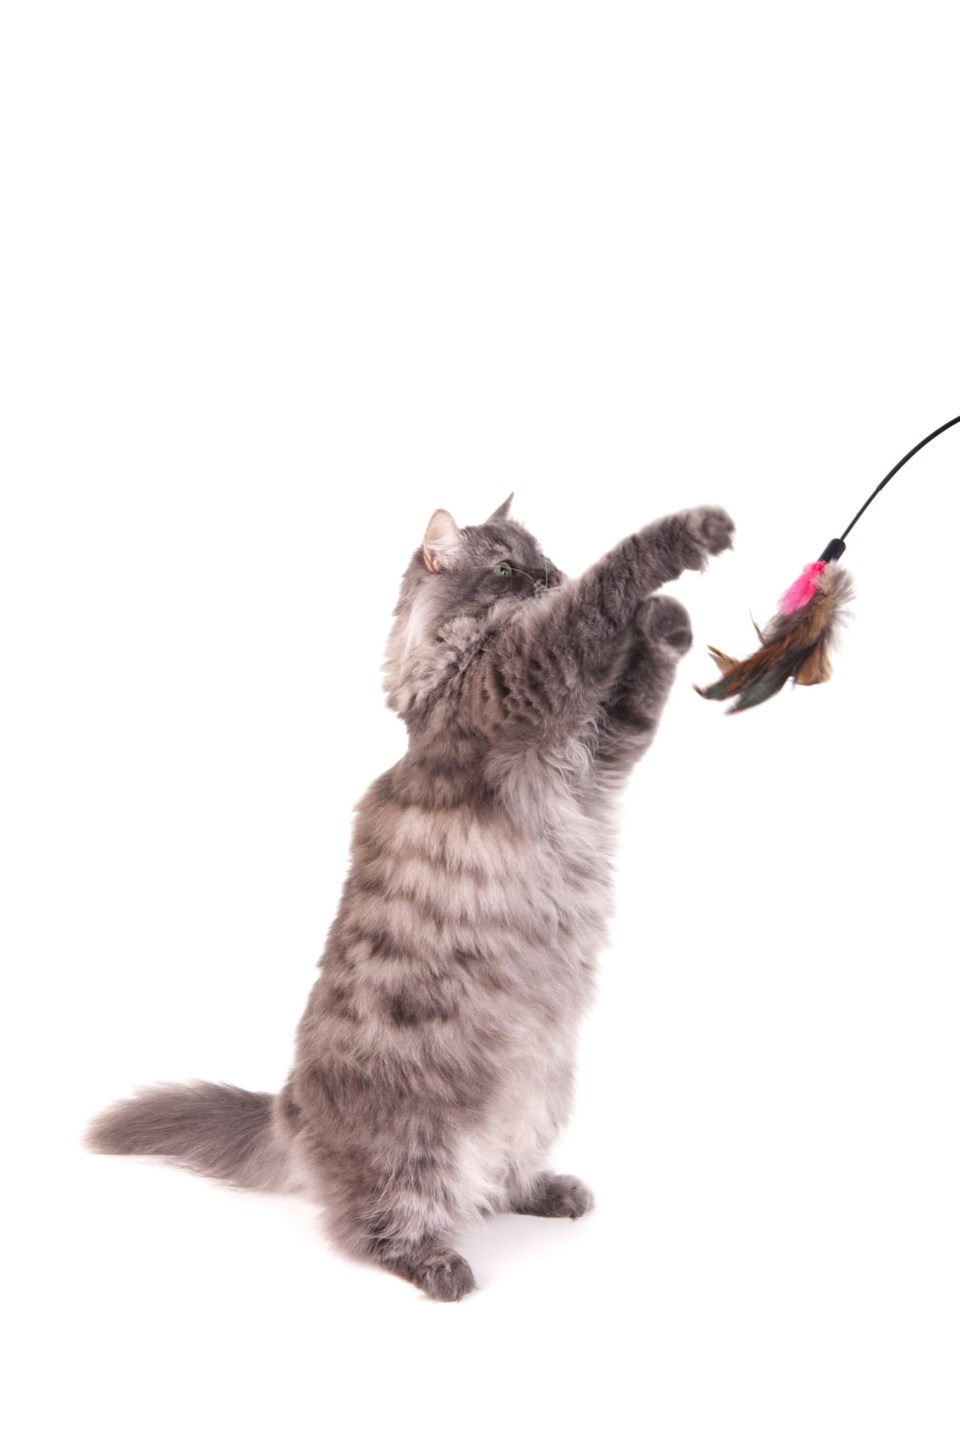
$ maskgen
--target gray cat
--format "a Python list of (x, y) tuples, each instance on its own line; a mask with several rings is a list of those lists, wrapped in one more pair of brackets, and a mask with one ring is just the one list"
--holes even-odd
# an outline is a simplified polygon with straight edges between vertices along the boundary
[(298, 1036), (293, 1071), (278, 1097), (209, 1083), (156, 1086), (114, 1105), (93, 1123), (87, 1142), (99, 1152), (153, 1154), (239, 1186), (304, 1193), (323, 1204), (331, 1234), (348, 1252), (375, 1260), (438, 1300), (458, 1300), (475, 1286), (471, 1269), (454, 1247), (455, 1236), (492, 1210), (575, 1219), (593, 1204), (585, 1184), (542, 1167), (570, 1108), (575, 1033), (589, 996), (610, 906), (615, 797), (653, 738), (680, 657), (691, 645), (688, 615), (679, 603), (654, 591), (730, 546), (734, 526), (723, 510), (705, 506), (656, 521), (620, 544), (577, 581), (564, 578), (526, 529), (509, 519), (509, 499), (483, 525), (459, 529), (447, 511), (436, 511), (405, 573), (384, 667), (388, 702), (406, 722), (410, 741), (406, 756), (374, 783), (358, 806), (350, 870)]

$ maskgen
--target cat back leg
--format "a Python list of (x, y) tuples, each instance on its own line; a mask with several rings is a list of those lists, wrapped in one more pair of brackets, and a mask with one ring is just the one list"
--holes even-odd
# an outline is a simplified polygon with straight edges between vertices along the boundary
[[(444, 1216), (437, 1194), (411, 1188), (408, 1179), (398, 1186), (396, 1176), (387, 1175), (368, 1185), (358, 1176), (351, 1181), (323, 1185), (318, 1197), (324, 1205), (328, 1231), (343, 1249), (411, 1282), (434, 1300), (458, 1301), (476, 1287), (468, 1262), (453, 1248), (453, 1216)], [(329, 1172), (329, 1157), (325, 1167)]]
[(323, 1208), (326, 1230), (339, 1248), (357, 1258), (373, 1262), (416, 1285), (431, 1298), (444, 1301), (460, 1300), (476, 1286), (468, 1262), (454, 1249), (454, 1237), (465, 1219), (450, 1163), (450, 1149), (441, 1131), (417, 1139), (416, 1125), (396, 1123), (394, 1134), (384, 1120), (384, 1133), (378, 1136), (365, 1127), (362, 1107), (357, 1106), (353, 1132), (322, 1135), (315, 1122), (298, 1136), (300, 1171), (307, 1179), (307, 1189)]

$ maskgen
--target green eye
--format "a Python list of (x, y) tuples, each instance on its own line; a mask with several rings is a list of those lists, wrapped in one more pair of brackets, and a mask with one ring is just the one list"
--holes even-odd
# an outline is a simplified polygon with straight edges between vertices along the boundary
[(494, 566), (494, 574), (501, 578), (507, 578), (512, 575), (513, 571), (511, 566), (507, 561), (502, 561)]

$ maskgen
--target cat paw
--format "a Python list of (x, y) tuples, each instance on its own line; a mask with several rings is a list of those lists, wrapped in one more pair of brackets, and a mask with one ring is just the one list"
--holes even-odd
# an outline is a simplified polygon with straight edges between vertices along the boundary
[(657, 595), (647, 600), (640, 608), (639, 617), (642, 626), (649, 639), (681, 654), (686, 653), (691, 647), (693, 638), (689, 614), (683, 605), (672, 597)]
[(550, 1218), (579, 1218), (594, 1206), (594, 1198), (588, 1187), (576, 1177), (566, 1175), (542, 1174), (537, 1180), (531, 1191), (512, 1205), (514, 1213)]
[(463, 1257), (453, 1250), (444, 1250), (429, 1253), (395, 1257), (383, 1262), (386, 1268), (408, 1280), (433, 1299), (446, 1302), (457, 1302), (477, 1287), (470, 1265)]
[(701, 551), (707, 555), (716, 555), (731, 547), (735, 530), (734, 522), (724, 509), (714, 506), (701, 506), (681, 512), (681, 518), (691, 538)]

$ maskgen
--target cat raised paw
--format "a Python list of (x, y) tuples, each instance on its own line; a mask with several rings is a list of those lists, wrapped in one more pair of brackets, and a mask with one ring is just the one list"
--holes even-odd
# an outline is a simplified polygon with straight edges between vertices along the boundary
[(679, 513), (679, 517), (684, 523), (690, 536), (706, 555), (715, 556), (732, 547), (735, 525), (728, 513), (720, 506), (699, 506)]
[(650, 640), (666, 646), (682, 654), (688, 651), (692, 644), (692, 631), (689, 613), (681, 603), (669, 596), (657, 595), (644, 602), (638, 614), (643, 628)]

